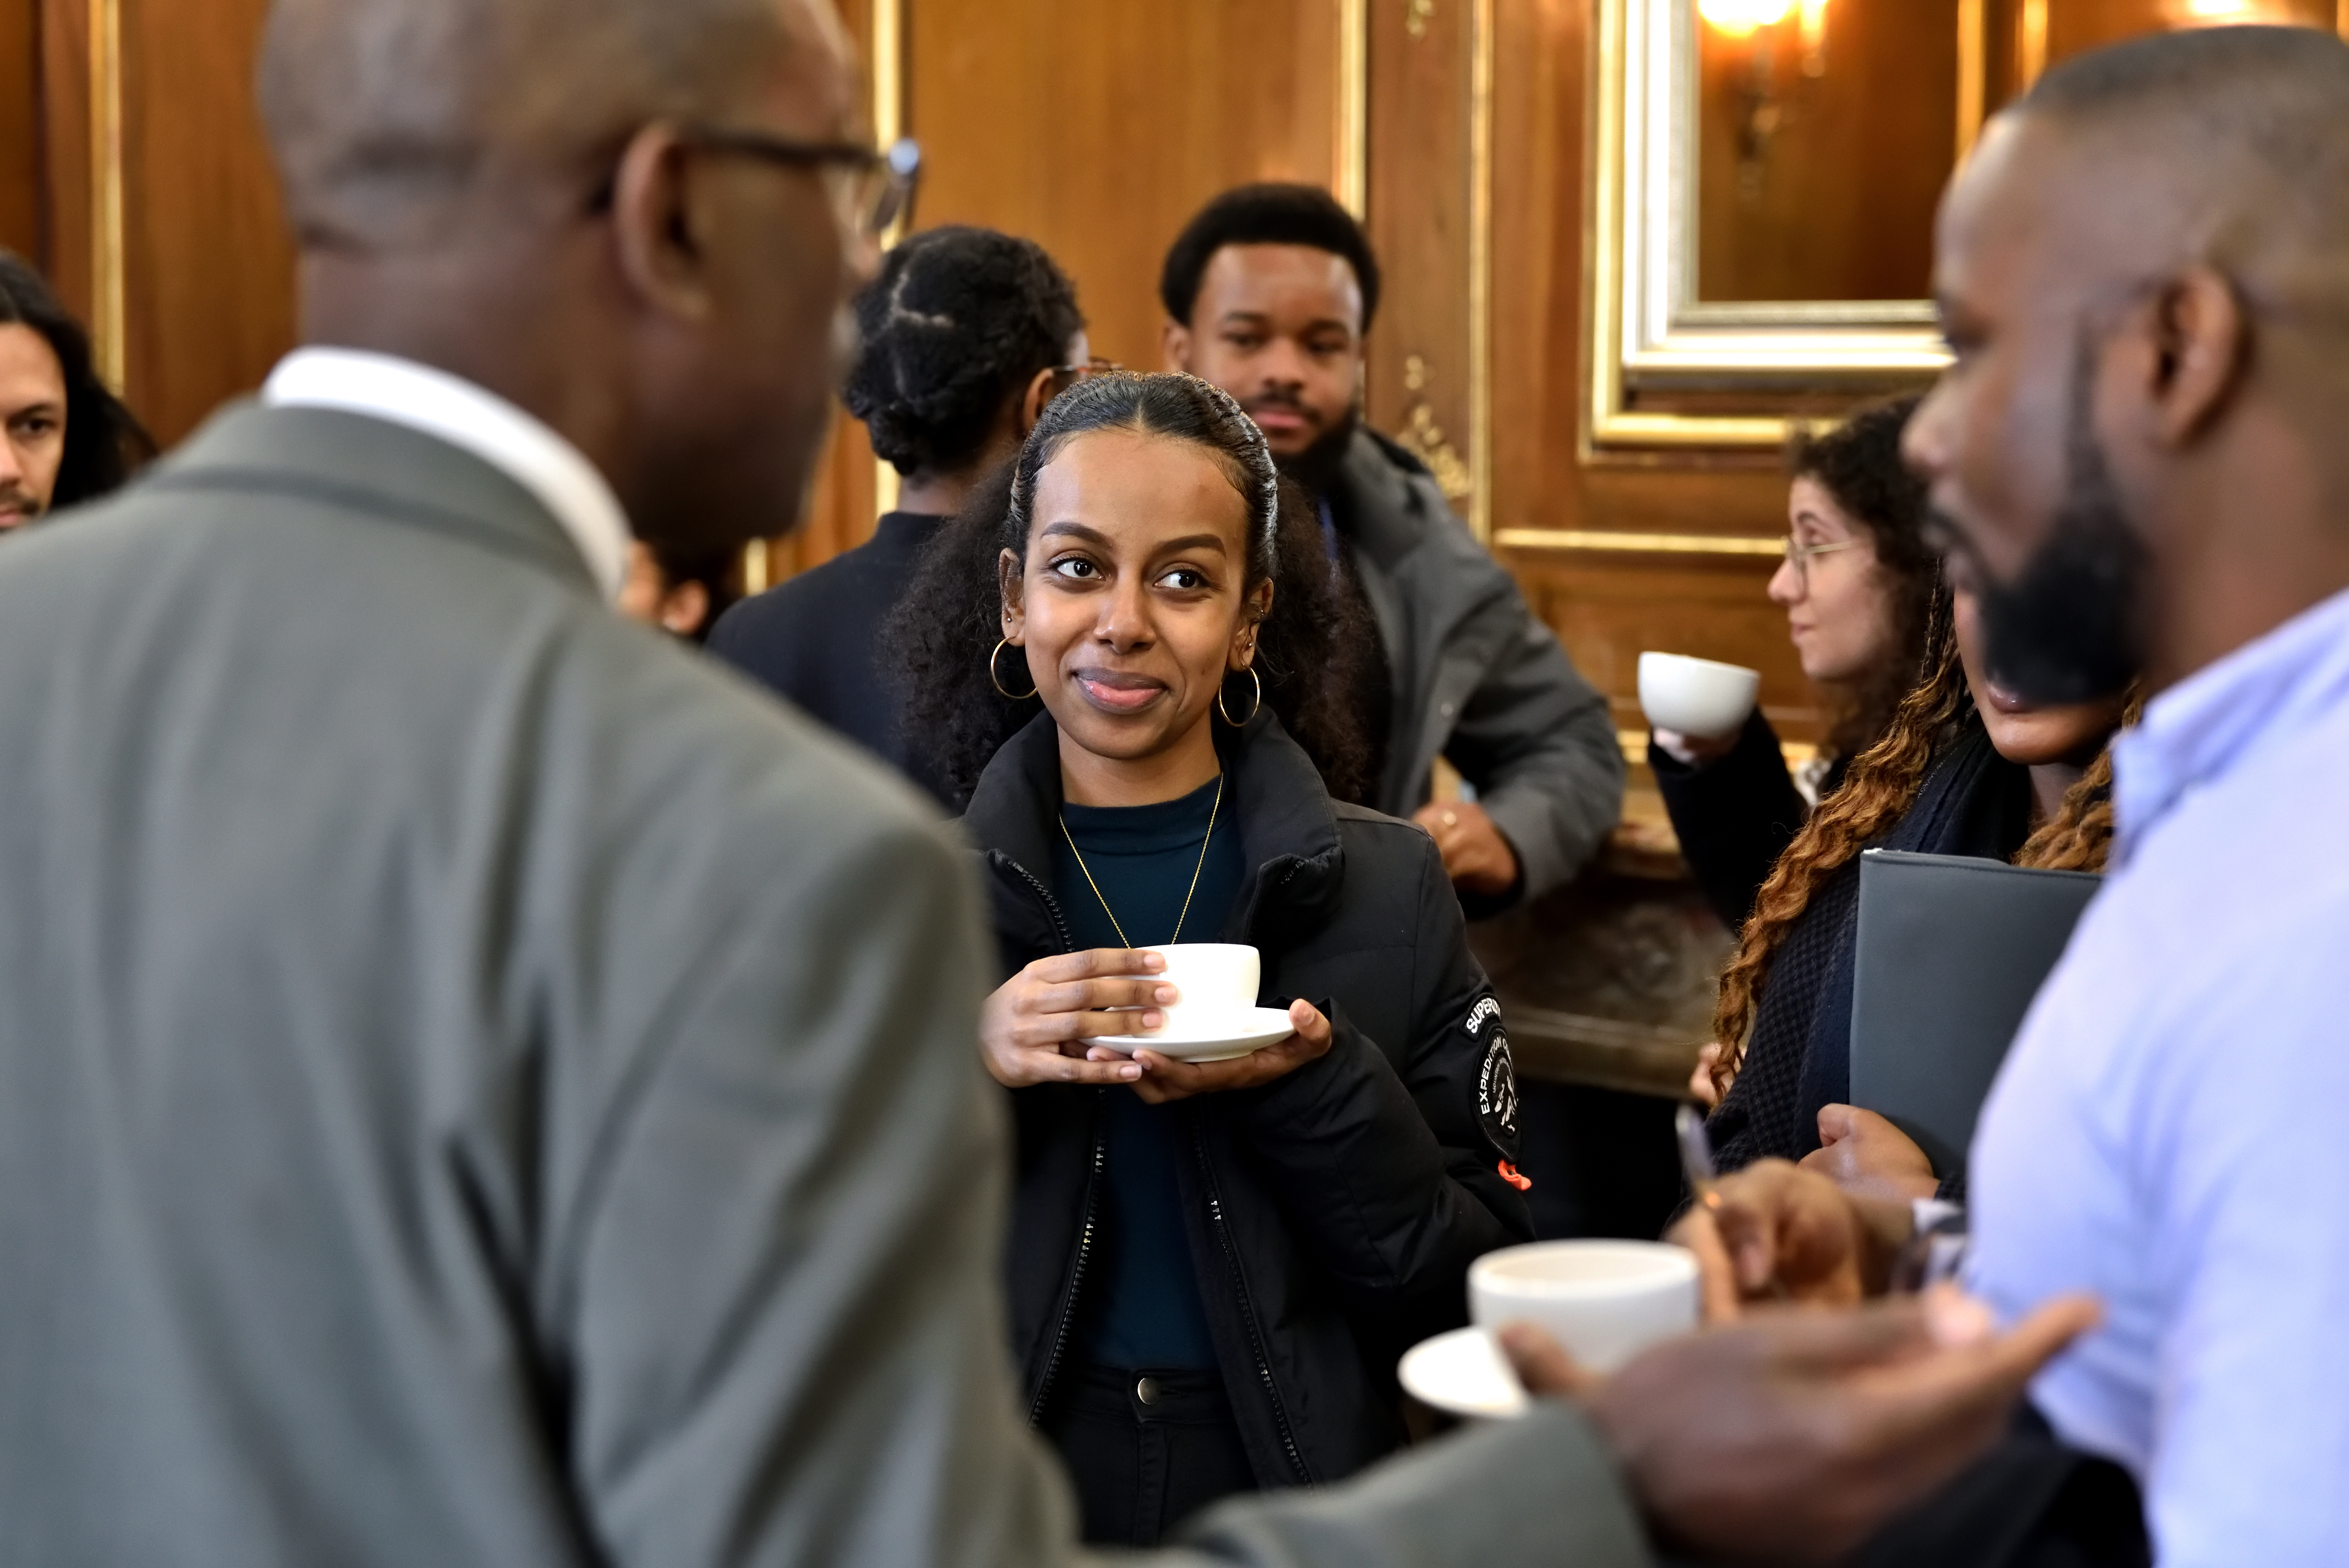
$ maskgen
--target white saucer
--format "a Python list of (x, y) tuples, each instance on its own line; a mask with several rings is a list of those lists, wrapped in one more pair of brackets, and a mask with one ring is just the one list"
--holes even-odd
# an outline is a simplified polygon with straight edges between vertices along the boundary
[(1423, 1341), (1402, 1355), (1399, 1367), (1399, 1379), (1405, 1389), (1425, 1404), (1453, 1415), (1490, 1419), (1511, 1419), (1525, 1415), (1529, 1402), (1514, 1371), (1485, 1330), (1469, 1326)]
[(1176, 1026), (1154, 1033), (1102, 1037), (1088, 1042), (1129, 1054), (1144, 1047), (1168, 1057), (1191, 1062), (1207, 1062), (1236, 1058), (1291, 1036), (1295, 1031), (1285, 1008), (1251, 1007), (1196, 1020), (1178, 1019)]

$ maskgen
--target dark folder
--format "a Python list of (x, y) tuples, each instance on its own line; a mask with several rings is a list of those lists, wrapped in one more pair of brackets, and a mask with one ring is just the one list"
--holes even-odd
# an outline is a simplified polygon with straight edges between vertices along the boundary
[(1962, 1169), (1982, 1103), (2036, 992), (2054, 965), (2101, 878), (2088, 873), (2018, 868), (1983, 859), (1870, 850), (1861, 857), (1849, 1067), (1851, 1103), (1886, 1116), (1921, 1145), (1940, 1175)]

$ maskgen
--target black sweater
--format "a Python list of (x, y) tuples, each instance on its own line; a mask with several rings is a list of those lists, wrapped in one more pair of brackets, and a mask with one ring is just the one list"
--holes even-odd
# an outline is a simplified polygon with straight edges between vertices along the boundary
[[(1402, 1441), (1394, 1358), (1414, 1340), (1465, 1321), (1464, 1271), (1477, 1254), (1531, 1237), (1530, 1215), (1499, 1167), (1516, 1156), (1516, 1103), (1509, 1053), (1490, 984), (1466, 946), (1463, 916), (1431, 840), (1416, 827), (1330, 799), (1312, 764), (1265, 707), (1240, 733), (1219, 729), (1228, 795), (1247, 871), (1218, 939), (1258, 946), (1263, 1006), (1306, 996), (1331, 1019), (1334, 1044), (1326, 1055), (1270, 1084), (1175, 1103), (1185, 1226), (1219, 1367), (1259, 1485), (1318, 1484), (1350, 1475)], [(1014, 1196), (1006, 1265), (1011, 1337), (1033, 1416), (1070, 1358), (1072, 1315), (1094, 1260), (1101, 1213), (1102, 1096), (1126, 1090), (1045, 1084), (1009, 1092), (1017, 1132)], [(1060, 791), (1057, 730), (1041, 715), (1003, 747), (981, 777), (963, 824), (982, 855), (1005, 975), (1074, 944), (1065, 913), (1050, 891)]]
[(775, 691), (824, 724), (877, 754), (952, 810), (957, 803), (943, 779), (909, 744), (902, 725), (903, 694), (887, 677), (878, 650), (879, 629), (900, 600), (939, 517), (893, 511), (881, 517), (869, 542), (732, 607), (715, 624), (707, 650)]
[[(1797, 1161), (1820, 1146), (1816, 1119), (1821, 1107), (1849, 1100), (1848, 1051), (1859, 869), (1856, 856), (1820, 885), (1781, 944), (1766, 975), (1740, 1072), (1708, 1124), (1720, 1166), (1726, 1172), (1768, 1156)], [(1887, 835), (1867, 847), (2009, 860), (2028, 836), (2031, 790), (2027, 768), (2006, 761), (1993, 749), (1977, 717), (1969, 715), (1964, 728), (1942, 748), (1913, 805)]]
[[(1758, 707), (1750, 717), (1729, 754), (1696, 768), (1679, 762), (1651, 739), (1648, 758), (1690, 872), (1723, 923), (1734, 934), (1751, 911), (1760, 886), (1805, 821), (1809, 809), (1786, 769), (1778, 737)], [(1820, 784), (1822, 800), (1843, 780), (1846, 759), (1838, 758)]]

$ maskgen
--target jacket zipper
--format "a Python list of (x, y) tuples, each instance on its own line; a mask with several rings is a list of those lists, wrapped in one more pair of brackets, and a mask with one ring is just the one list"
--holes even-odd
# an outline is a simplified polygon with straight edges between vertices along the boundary
[(1073, 1264), (1056, 1312), (1054, 1334), (1046, 1366), (1030, 1405), (1027, 1422), (1032, 1430), (1040, 1426), (1043, 1409), (1065, 1351), (1073, 1318), (1073, 1308), (1086, 1269), (1096, 1228), (1099, 1185), (1104, 1161), (1104, 1146), (1098, 1112), (1096, 1109), (1088, 1175), (1085, 1188), (1080, 1239)]
[[(1100, 1183), (1105, 1158), (1105, 1149), (1099, 1113), (1096, 1106), (1078, 1249), (1056, 1313), (1051, 1348), (1027, 1417), (1030, 1429), (1039, 1428), (1043, 1409), (1064, 1356), (1073, 1317), (1073, 1307), (1086, 1271), (1096, 1229)], [(994, 860), (1016, 872), (1035, 894), (1049, 916), (1063, 953), (1074, 951), (1073, 939), (1053, 898), (1037, 878), (1010, 856), (996, 851)]]
[(1191, 1130), (1195, 1154), (1206, 1189), (1210, 1219), (1226, 1262), (1247, 1329), (1258, 1378), (1270, 1403), (1283, 1448), (1299, 1484), (1312, 1485), (1312, 1479), (1303, 1461), (1273, 1377), (1261, 1332), (1237, 1253), (1221, 1209), (1219, 1194), (1199, 1131), (1195, 1124)]

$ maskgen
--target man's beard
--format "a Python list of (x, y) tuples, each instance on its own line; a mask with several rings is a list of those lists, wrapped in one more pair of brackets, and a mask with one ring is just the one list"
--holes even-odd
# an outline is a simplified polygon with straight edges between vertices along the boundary
[[(31, 492), (13, 484), (0, 488), (0, 532), (37, 521), (46, 509)], [(6, 517), (9, 511), (16, 513), (12, 521)]]
[(2093, 433), (2089, 408), (2093, 353), (2085, 341), (2075, 362), (2066, 436), (2066, 490), (2047, 537), (2011, 583), (2000, 583), (1976, 572), (1987, 674), (1995, 683), (2035, 706), (2063, 706), (2106, 699), (2124, 690), (2144, 667), (2145, 651), (2139, 619), (2147, 556)]
[(1328, 493), (1333, 484), (1359, 424), (1359, 412), (1350, 406), (1340, 420), (1312, 441), (1305, 449), (1289, 458), (1276, 457), (1276, 464), (1283, 475), (1298, 482), (1317, 498)]

